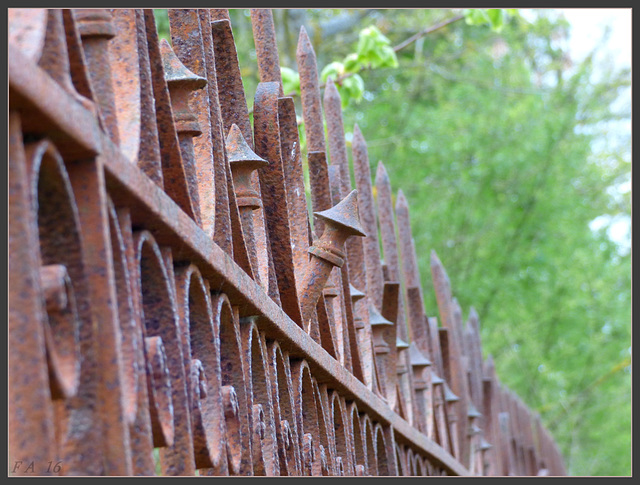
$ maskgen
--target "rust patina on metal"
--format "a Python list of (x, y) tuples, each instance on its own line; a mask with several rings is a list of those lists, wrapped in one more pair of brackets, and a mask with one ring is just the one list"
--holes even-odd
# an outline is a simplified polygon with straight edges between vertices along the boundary
[[(399, 191), (395, 208), (388, 170), (379, 162), (374, 197), (366, 141), (356, 125), (353, 145), (355, 188), (351, 182), (339, 92), (329, 79), (322, 102), (313, 43), (302, 29), (297, 54), (307, 146), (302, 154), (293, 99), (283, 95), (272, 11), (258, 8), (250, 12), (260, 78), (250, 123), (229, 14), (225, 9), (176, 9), (170, 11), (171, 44), (158, 38), (153, 11), (133, 9), (9, 9), (9, 258), (9, 468), (14, 475), (155, 475), (275, 475), (352, 476), (385, 475), (564, 475), (563, 460), (550, 434), (517, 396), (498, 382), (492, 357), (483, 358), (477, 313), (471, 308), (466, 325), (442, 263), (433, 252), (431, 263), (441, 328), (425, 307), (405, 196)], [(312, 219), (307, 211), (302, 158), (308, 160)], [(329, 132), (325, 143), (323, 117)]]

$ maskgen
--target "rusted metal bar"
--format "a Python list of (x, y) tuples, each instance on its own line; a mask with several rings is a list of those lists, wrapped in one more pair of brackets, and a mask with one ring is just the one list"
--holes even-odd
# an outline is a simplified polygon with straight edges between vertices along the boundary
[(445, 382), (442, 377), (444, 375), (443, 361), (440, 344), (440, 337), (436, 317), (427, 318), (430, 355), (433, 362), (432, 367), (432, 381), (433, 385), (432, 392), (434, 424), (436, 439), (439, 444), (453, 453), (452, 441), (444, 406), (445, 405), (444, 386)]
[[(463, 366), (461, 347), (462, 341), (460, 328), (461, 324), (460, 310), (455, 299), (451, 297), (451, 291), (448, 276), (434, 250), (431, 255), (431, 266), (436, 296), (441, 319), (445, 328), (449, 331), (448, 346), (448, 365), (450, 370), (446, 380), (451, 383), (453, 392), (459, 396), (460, 402), (458, 408), (458, 423), (466, 423), (468, 391), (467, 386), (466, 372)], [(465, 426), (458, 426), (458, 441), (460, 448), (460, 460), (468, 465), (470, 458)]]
[(434, 423), (436, 442), (453, 455), (455, 452), (447, 415), (446, 411), (445, 390), (444, 386), (445, 382), (440, 376), (432, 372), (431, 378), (432, 386), (432, 396)]
[(445, 381), (444, 386), (444, 397), (447, 420), (452, 453), (456, 458), (460, 459), (461, 453), (461, 438), (459, 432), (460, 428), (466, 431), (464, 424), (466, 423), (466, 418), (460, 423), (458, 419), (458, 405), (460, 398), (453, 393)]
[(68, 54), (70, 75), (74, 87), (77, 92), (89, 102), (85, 101), (85, 105), (91, 110), (95, 109), (92, 101), (95, 97), (89, 79), (80, 36), (74, 12), (72, 9), (63, 9), (62, 14)]
[[(331, 159), (331, 165), (329, 171), (332, 199), (337, 200), (346, 196), (351, 190), (351, 183), (342, 117), (342, 110), (340, 96), (330, 78), (325, 89), (324, 101), (325, 116), (327, 124)], [(344, 308), (346, 332), (346, 339), (352, 347), (348, 349), (352, 361), (353, 371), (361, 380), (365, 379), (362, 369), (360, 350), (355, 330), (354, 310), (351, 299), (351, 285), (350, 276), (352, 272), (349, 265), (349, 261), (357, 265), (357, 259), (362, 260), (362, 241), (352, 239), (347, 241), (347, 252), (348, 256), (344, 267), (340, 270), (343, 294), (341, 299)]]
[[(247, 108), (245, 95), (239, 68), (237, 54), (228, 13), (224, 10), (217, 11), (210, 9), (212, 39), (220, 110), (224, 136), (227, 138), (233, 124), (238, 126), (248, 146), (253, 150), (253, 135)], [(256, 211), (253, 215), (253, 224), (255, 231), (255, 239), (259, 242), (258, 247), (259, 273), (253, 273), (267, 287), (272, 276), (270, 268), (270, 258), (266, 241), (264, 221), (261, 211)], [(234, 206), (235, 196), (230, 189), (229, 194), (232, 230), (234, 228), (234, 252), (242, 263), (248, 263), (248, 259), (243, 256), (248, 252), (243, 246), (242, 229)], [(253, 174), (251, 182), (254, 190), (259, 193), (259, 187), (258, 174)], [(228, 185), (233, 188), (233, 183), (228, 177)]]
[(144, 14), (145, 26), (147, 34), (147, 44), (152, 83), (159, 143), (163, 185), (164, 189), (181, 208), (187, 214), (195, 219), (195, 214), (187, 183), (175, 126), (168, 87), (165, 78), (164, 66), (161, 55), (158, 36), (152, 11), (146, 10)]
[(280, 140), (280, 132), (278, 116), (278, 86), (275, 82), (259, 84), (254, 105), (254, 125), (256, 152), (270, 163), (260, 171), (260, 178), (264, 208), (272, 255), (274, 265), (279, 269), (277, 276), (279, 292), (283, 308), (293, 320), (302, 326), (302, 318), (297, 293), (297, 287), (293, 261), (293, 255), (290, 242), (291, 236), (289, 225), (290, 218), (286, 195), (287, 191), (282, 160)]
[(137, 475), (149, 475), (155, 472), (153, 452), (153, 440), (149, 404), (151, 396), (148, 392), (146, 369), (146, 360), (143, 343), (144, 341), (139, 271), (136, 261), (130, 211), (126, 208), (117, 210), (111, 201), (110, 208), (110, 228), (114, 261), (119, 261), (115, 268), (118, 297), (118, 308), (121, 313), (120, 324), (123, 331), (123, 342), (128, 342), (128, 348), (125, 354), (123, 344), (123, 355), (128, 357), (126, 376), (133, 402), (130, 410), (129, 429), (131, 448), (133, 473)]
[(214, 241), (229, 254), (234, 254), (232, 221), (237, 215), (237, 209), (231, 202), (229, 192), (233, 193), (231, 177), (225, 150), (225, 139), (219, 97), (211, 24), (210, 9), (198, 9), (198, 13), (204, 54), (205, 70), (205, 75), (209, 92), (209, 103), (213, 164), (213, 183), (215, 187), (215, 208)]
[(398, 390), (397, 373), (398, 351), (397, 347), (398, 337), (397, 327), (398, 317), (398, 309), (401, 298), (400, 283), (387, 281), (384, 286), (381, 314), (384, 318), (392, 322), (392, 326), (385, 329), (381, 335), (389, 351), (388, 359), (383, 370), (387, 384), (386, 394), (386, 398), (391, 408), (396, 408), (397, 404), (397, 396)]
[[(354, 312), (354, 327), (356, 331), (356, 336), (362, 359), (363, 381), (370, 389), (374, 390), (375, 379), (373, 349), (373, 344), (371, 327), (369, 323), (366, 295), (351, 285), (350, 288), (350, 295)], [(362, 302), (355, 304), (362, 299)]]
[(192, 91), (204, 89), (207, 80), (187, 69), (178, 58), (167, 41), (163, 39), (160, 44), (160, 50), (163, 60), (165, 77), (169, 90), (174, 118), (188, 190), (196, 222), (203, 227), (199, 190), (199, 183), (192, 137), (199, 137), (202, 133), (199, 122), (189, 103)]
[[(64, 265), (71, 279), (78, 320), (78, 338), (82, 364), (79, 371), (77, 392), (56, 404), (56, 435), (58, 439), (60, 458), (67, 461), (71, 474), (87, 469), (90, 474), (102, 474), (102, 463), (92, 463), (92, 459), (101, 456), (100, 444), (96, 441), (101, 423), (95, 418), (96, 406), (93, 400), (96, 393), (100, 392), (100, 371), (97, 365), (101, 356), (96, 349), (98, 329), (94, 327), (87, 270), (77, 206), (69, 178), (61, 157), (51, 142), (43, 140), (26, 146), (26, 160), (31, 186), (31, 200), (37, 209), (40, 262), (45, 266), (56, 264)], [(67, 432), (80, 427), (76, 433)], [(84, 446), (84, 454), (79, 452)], [(57, 394), (54, 387), (54, 399)], [(86, 439), (92, 441), (83, 444)]]
[(156, 183), (161, 187), (164, 187), (163, 173), (161, 163), (159, 135), (157, 123), (152, 75), (145, 12), (137, 8), (132, 16), (135, 22), (136, 40), (140, 74), (140, 123), (139, 130), (133, 132), (131, 144), (133, 149), (138, 148), (137, 158), (139, 167)]
[(260, 194), (255, 190), (252, 184), (252, 174), (261, 167), (267, 166), (268, 162), (253, 152), (246, 141), (237, 125), (233, 125), (230, 130), (226, 142), (226, 149), (228, 156), (228, 162), (231, 168), (232, 175), (242, 228), (253, 275), (257, 282), (261, 283), (261, 277), (258, 259), (258, 253), (254, 222), (253, 212), (260, 209), (262, 205)]
[(417, 425), (423, 433), (428, 434), (430, 415), (429, 400), (426, 396), (427, 392), (431, 392), (430, 385), (431, 373), (426, 369), (432, 365), (431, 361), (426, 358), (420, 351), (416, 345), (412, 343), (409, 348), (410, 358), (410, 362), (413, 372), (413, 388), (415, 395), (416, 408), (418, 416)]
[(100, 370), (99, 405), (103, 423), (104, 474), (132, 474), (127, 414), (123, 408), (125, 404), (126, 381), (124, 364), (129, 358), (127, 354), (133, 350), (122, 341), (115, 287), (114, 263), (111, 258), (107, 196), (104, 184), (104, 174), (102, 160), (96, 162), (88, 161), (77, 162), (70, 174), (70, 179), (77, 202), (84, 210), (79, 212), (80, 222), (85, 227), (93, 227), (92, 231), (87, 230), (83, 231), (83, 247), (91, 294), (91, 305), (99, 333), (95, 338), (102, 344), (98, 346), (98, 366)]
[(343, 122), (341, 98), (335, 85), (331, 77), (329, 78), (325, 87), (324, 102), (324, 108), (327, 125), (330, 157), (332, 166), (338, 167), (340, 179), (340, 196), (343, 197), (351, 190), (351, 179), (347, 155), (347, 150)]
[(417, 270), (414, 263), (410, 221), (408, 209), (408, 203), (401, 189), (398, 192), (396, 206), (396, 212), (400, 253), (402, 264), (402, 279), (405, 284), (405, 290), (412, 287), (416, 288), (420, 288), (420, 283)]
[(279, 83), (278, 90), (278, 96), (283, 96), (279, 57), (277, 48), (276, 35), (271, 9), (251, 9), (251, 20), (254, 40), (256, 48), (256, 54), (261, 82), (275, 82)]
[(228, 134), (232, 125), (237, 124), (249, 146), (253, 148), (253, 137), (247, 109), (245, 94), (240, 73), (235, 45), (230, 22), (226, 13), (226, 18), (212, 18), (211, 24), (218, 90), (219, 101), (224, 127), (224, 136)]
[[(328, 210), (331, 206), (331, 195), (326, 157), (326, 149), (318, 75), (315, 53), (307, 34), (303, 26), (300, 31), (296, 56), (300, 77), (301, 100), (307, 145), (307, 156), (312, 202), (313, 212)], [(319, 238), (324, 232), (324, 222), (322, 218), (314, 217), (314, 234)]]
[(470, 362), (471, 388), (471, 394), (472, 400), (480, 413), (483, 413), (482, 387), (483, 367), (482, 351), (480, 338), (479, 325), (479, 321), (477, 313), (472, 306), (470, 309), (465, 331), (465, 340), (467, 343), (467, 353)]
[(391, 393), (391, 389), (395, 388), (395, 379), (392, 379), (387, 373), (387, 368), (391, 369), (390, 354), (392, 349), (385, 339), (385, 335), (395, 324), (383, 317), (375, 307), (370, 304), (368, 309), (369, 313), (369, 322), (372, 328), (373, 342), (379, 385), (383, 396), (387, 396)]
[(311, 257), (301, 283), (301, 291), (299, 296), (301, 303), (303, 321), (308, 320), (333, 267), (341, 267), (344, 262), (344, 256), (343, 247), (344, 243), (349, 236), (366, 236), (360, 225), (358, 213), (357, 191), (355, 190), (336, 206), (328, 210), (316, 212), (316, 216), (324, 220), (326, 228), (322, 236), (309, 250)]
[(68, 95), (64, 88), (60, 86), (43, 70), (34, 63), (25, 62), (19, 49), (11, 49), (8, 56), (9, 90), (12, 101), (12, 109), (18, 110), (25, 116), (20, 119), (25, 132), (42, 135), (53, 131), (56, 135), (58, 149), (62, 155), (78, 158), (88, 158), (94, 156), (100, 151), (101, 139), (99, 123), (95, 122), (94, 114), (90, 111), (77, 99)]
[[(336, 87), (330, 78), (326, 86), (324, 100), (324, 106), (328, 132), (331, 161), (331, 167), (337, 167), (338, 172), (336, 176), (340, 186), (339, 197), (344, 197), (352, 190), (351, 177), (349, 169), (342, 114), (341, 99)], [(343, 284), (346, 292), (351, 282), (361, 288), (365, 289), (366, 281), (363, 254), (363, 242), (359, 239), (352, 239), (347, 242), (347, 251), (348, 257), (346, 275), (342, 277), (349, 282)], [(345, 302), (349, 301), (345, 294)]]
[[(200, 218), (202, 226), (205, 232), (212, 237), (214, 233), (216, 190), (214, 180), (212, 127), (210, 103), (210, 88), (206, 87), (193, 92), (188, 98), (197, 119), (201, 135), (195, 136), (192, 141), (194, 153), (194, 174), (196, 178), (196, 189), (200, 206)], [(207, 29), (209, 24), (206, 13), (202, 21), (199, 9), (168, 9), (169, 16), (172, 45), (176, 55), (186, 68), (209, 83), (211, 68), (209, 64), (214, 61), (210, 44), (205, 46), (204, 39), (207, 33), (202, 32), (202, 28)], [(181, 113), (173, 111), (178, 125)]]
[[(389, 279), (392, 281), (401, 281), (396, 236), (396, 231), (395, 216), (393, 208), (391, 187), (389, 177), (383, 163), (379, 161), (376, 173), (376, 181), (377, 197), (376, 204), (385, 264), (387, 265), (389, 273)], [(399, 336), (404, 340), (408, 339), (405, 316), (404, 299), (400, 297), (398, 306), (397, 327)]]
[(505, 460), (507, 467), (505, 471), (507, 475), (514, 476), (519, 474), (517, 459), (517, 452), (515, 438), (515, 432), (509, 408), (509, 404), (507, 392), (503, 386), (499, 386), (498, 391), (501, 411), (499, 416), (501, 429), (503, 435), (505, 446)]
[(499, 425), (498, 416), (499, 410), (498, 406), (497, 385), (495, 381), (495, 369), (492, 356), (489, 355), (483, 365), (483, 407), (485, 418), (485, 428), (489, 442), (492, 444), (492, 448), (489, 452), (488, 460), (490, 465), (488, 472), (492, 475), (497, 475), (501, 474), (504, 468), (503, 461), (501, 435), (499, 431)]
[(375, 208), (372, 190), (370, 169), (366, 143), (357, 123), (354, 128), (353, 142), (352, 146), (353, 152), (354, 172), (356, 180), (356, 185), (361, 195), (360, 204), (360, 209), (362, 216), (363, 226), (368, 236), (363, 242), (366, 272), (366, 293), (376, 307), (381, 309), (382, 303), (383, 277), (380, 262), (380, 253), (379, 249)]
[[(23, 136), (19, 112), (11, 111), (9, 118), (9, 225), (9, 250), (12, 257), (9, 262), (9, 276), (13, 282), (9, 294), (9, 360), (9, 421), (10, 460), (19, 464), (45, 460), (58, 455), (56, 443), (45, 347), (44, 324), (46, 320), (46, 312), (41, 303), (37, 222), (32, 211), (30, 184), (22, 140)], [(14, 466), (13, 473), (22, 474), (23, 470)]]
[(79, 9), (74, 12), (82, 42), (83, 48), (93, 92), (96, 94), (100, 117), (112, 140), (118, 144), (119, 138), (114, 92), (112, 84), (111, 67), (108, 56), (109, 50), (107, 46), (109, 40), (113, 38), (116, 34), (112, 19), (112, 13), (106, 9)]
[(300, 76), (301, 98), (303, 117), (305, 121), (305, 130), (308, 147), (308, 152), (326, 152), (322, 114), (320, 90), (318, 80), (318, 71), (315, 53), (312, 44), (303, 25), (300, 31), (296, 55)]
[(309, 243), (307, 203), (303, 177), (302, 164), (300, 160), (300, 148), (294, 103), (292, 97), (278, 98), (278, 116), (280, 131), (281, 152), (287, 197), (287, 204), (289, 209), (291, 240), (291, 244), (293, 255), (294, 270), (296, 274), (301, 274), (306, 267), (309, 257), (307, 251)]

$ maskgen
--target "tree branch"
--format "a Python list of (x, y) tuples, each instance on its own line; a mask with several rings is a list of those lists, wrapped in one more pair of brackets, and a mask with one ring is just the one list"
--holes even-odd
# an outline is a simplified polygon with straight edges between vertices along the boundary
[[(464, 15), (458, 15), (428, 28), (413, 35), (393, 48), (394, 52), (397, 52), (419, 39), (448, 25), (464, 18)], [(357, 73), (347, 73), (336, 78), (334, 82), (339, 85), (346, 79)], [(296, 97), (298, 92), (291, 92), (284, 95), (286, 97)], [(327, 83), (322, 83), (319, 87), (321, 89), (325, 87)], [(358, 71), (358, 73), (370, 68), (364, 67)], [(250, 108), (249, 113), (250, 115), (254, 109)]]
[(326, 39), (341, 33), (351, 28), (356, 24), (372, 13), (372, 10), (368, 9), (352, 13), (344, 13), (327, 21), (320, 24), (321, 36), (322, 39)]
[[(393, 48), (394, 52), (397, 52), (407, 46), (419, 39), (448, 25), (464, 18), (464, 15), (458, 15), (426, 29), (413, 35)], [(339, 85), (346, 79), (357, 73), (347, 73), (336, 78), (334, 82)], [(298, 94), (294, 92), (284, 95), (288, 97), (294, 97)], [(357, 72), (359, 73), (368, 68), (364, 67)], [(326, 83), (322, 83), (320, 86), (321, 89), (324, 88)]]
[(458, 15), (426, 29), (413, 35), (393, 48), (394, 52), (397, 52), (402, 49), (419, 39), (448, 25), (464, 18), (464, 15)]

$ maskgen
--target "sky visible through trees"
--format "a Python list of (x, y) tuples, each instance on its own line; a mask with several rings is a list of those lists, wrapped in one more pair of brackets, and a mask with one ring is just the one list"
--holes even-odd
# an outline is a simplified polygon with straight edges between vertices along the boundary
[[(304, 24), (318, 57), (319, 69), (336, 78), (344, 104), (345, 131), (349, 142), (356, 122), (367, 140), (372, 174), (381, 160), (388, 171), (394, 193), (402, 189), (408, 200), (428, 316), (437, 316), (428, 256), (435, 248), (449, 275), (465, 321), (472, 306), (479, 315), (484, 353), (493, 355), (500, 380), (520, 395), (531, 410), (538, 413), (559, 444), (570, 475), (631, 475), (631, 276), (630, 235), (616, 235), (614, 227), (629, 227), (631, 193), (630, 66), (615, 62), (605, 36), (588, 51), (573, 57), (568, 44), (572, 28), (560, 11), (551, 9), (503, 11), (499, 19), (494, 11), (474, 21), (460, 9), (381, 10), (285, 9), (273, 10), (285, 85), (295, 93), (295, 50), (300, 26)], [(259, 79), (248, 9), (229, 11), (249, 106)], [(159, 31), (168, 37), (168, 24), (158, 11)], [(366, 55), (364, 45), (374, 46)]]

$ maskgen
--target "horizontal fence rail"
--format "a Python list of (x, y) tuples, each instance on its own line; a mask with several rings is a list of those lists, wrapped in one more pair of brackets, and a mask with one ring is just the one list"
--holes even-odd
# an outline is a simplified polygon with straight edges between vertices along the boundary
[(472, 308), (465, 324), (441, 260), (432, 252), (431, 265), (439, 316), (426, 316), (406, 197), (398, 191), (394, 207), (389, 177), (381, 162), (372, 181), (365, 139), (356, 125), (352, 145), (354, 182), (351, 178), (339, 94), (331, 81), (321, 95), (314, 49), (302, 28), (297, 52), (311, 201), (307, 199), (294, 99), (283, 96), (273, 20), (270, 10), (252, 10), (251, 17), (260, 77), (250, 119), (228, 11), (217, 9), (170, 9), (171, 43), (159, 39), (152, 9), (9, 9), (9, 473), (17, 475), (484, 475), (561, 475), (566, 472), (555, 442), (536, 416), (497, 379), (491, 358), (483, 359), (477, 315)]

